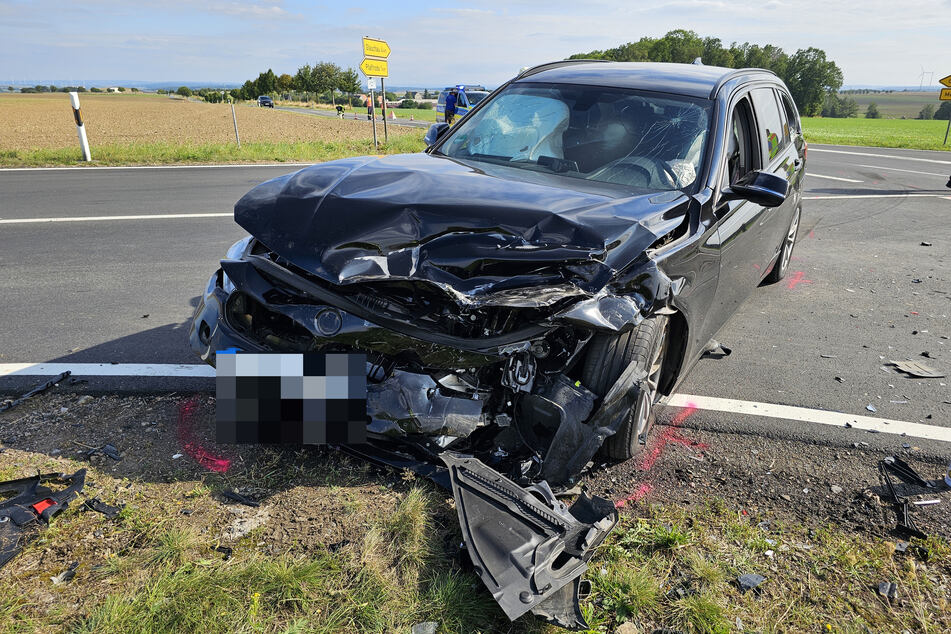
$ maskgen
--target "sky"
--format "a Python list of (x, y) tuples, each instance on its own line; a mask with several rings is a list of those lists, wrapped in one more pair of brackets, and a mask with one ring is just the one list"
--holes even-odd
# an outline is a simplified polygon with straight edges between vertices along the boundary
[(292, 0), (74, 0), (66, 3), (47, 0), (0, 0), (0, 82), (68, 79), (73, 85), (96, 79), (209, 83), (240, 83), (267, 69), (292, 74), (303, 64), (328, 61), (357, 68), (362, 58), (361, 36), (384, 38), (391, 45), (389, 84), (397, 86), (431, 87), (461, 83), (481, 83), (493, 88), (513, 76), (522, 67), (565, 58), (571, 54), (612, 47), (647, 36), (658, 37), (675, 28), (695, 30), (699, 35), (719, 37), (726, 46), (733, 41), (776, 45), (791, 53), (800, 48), (819, 47), (842, 68), (846, 85), (920, 85), (922, 71), (934, 71), (932, 85), (951, 71), (951, 0), (864, 0), (860, 3), (813, 0), (680, 0), (574, 1), (483, 0), (463, 2), (418, 0), (311, 2)]

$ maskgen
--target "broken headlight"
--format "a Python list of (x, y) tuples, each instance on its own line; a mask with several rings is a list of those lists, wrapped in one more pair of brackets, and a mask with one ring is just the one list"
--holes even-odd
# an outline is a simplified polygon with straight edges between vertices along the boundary
[[(242, 258), (253, 238), (252, 236), (248, 236), (231, 245), (228, 249), (223, 259), (230, 260), (236, 260)], [(222, 271), (222, 287), (225, 292), (229, 294), (236, 290), (233, 283), (224, 271)]]

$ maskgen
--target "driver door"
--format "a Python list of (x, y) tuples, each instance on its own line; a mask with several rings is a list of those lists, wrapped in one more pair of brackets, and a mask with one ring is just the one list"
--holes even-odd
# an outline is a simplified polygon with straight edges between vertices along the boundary
[[(716, 201), (717, 233), (716, 244), (708, 243), (708, 247), (719, 249), (720, 263), (719, 279), (707, 326), (713, 334), (729, 319), (739, 306), (757, 286), (765, 274), (770, 257), (765, 231), (771, 210), (748, 200)], [(726, 132), (725, 155), (720, 166), (720, 184), (716, 195), (721, 197), (722, 191), (749, 172), (761, 168), (764, 163), (756, 129), (756, 122), (748, 95), (734, 101)]]

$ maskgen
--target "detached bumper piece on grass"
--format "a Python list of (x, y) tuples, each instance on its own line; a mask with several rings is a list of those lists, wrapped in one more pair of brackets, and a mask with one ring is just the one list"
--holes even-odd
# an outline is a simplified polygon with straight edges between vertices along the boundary
[[(71, 475), (59, 474), (47, 474), (3, 482), (0, 482), (0, 494), (11, 496), (0, 502), (0, 568), (14, 557), (24, 545), (33, 539), (37, 532), (37, 527), (41, 522), (47, 522), (55, 515), (67, 507), (68, 503), (79, 494), (84, 486), (86, 471), (82, 469)], [(46, 485), (51, 484), (66, 485), (61, 490), (55, 491)]]
[(441, 457), (448, 466), (452, 489), (465, 543), (475, 570), (508, 617), (513, 620), (530, 611), (556, 625), (571, 629), (584, 629), (588, 627), (580, 611), (579, 596), (583, 582), (581, 578), (594, 551), (618, 522), (618, 514), (612, 501), (582, 493), (570, 507), (559, 501), (545, 482), (522, 488), (471, 456), (446, 452)]

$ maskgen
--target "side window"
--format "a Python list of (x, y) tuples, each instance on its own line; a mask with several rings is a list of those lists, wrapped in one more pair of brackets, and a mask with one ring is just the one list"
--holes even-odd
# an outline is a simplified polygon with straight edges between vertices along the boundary
[(750, 104), (747, 99), (743, 98), (735, 105), (727, 133), (726, 146), (726, 161), (721, 187), (726, 187), (734, 183), (748, 173), (760, 167), (758, 141), (752, 133), (753, 129)]
[(797, 134), (801, 133), (801, 125), (799, 119), (798, 112), (790, 97), (784, 93), (780, 91), (781, 100), (792, 132)]
[(770, 161), (778, 155), (780, 151), (786, 144), (783, 131), (783, 124), (776, 99), (775, 92), (772, 88), (758, 88), (751, 90), (750, 94), (756, 111), (760, 142), (762, 143), (763, 149)]

